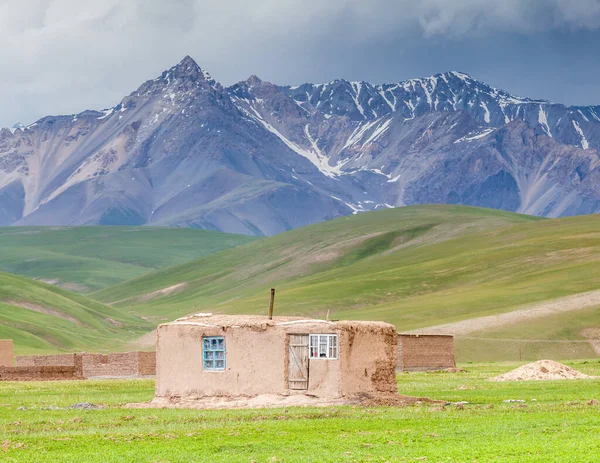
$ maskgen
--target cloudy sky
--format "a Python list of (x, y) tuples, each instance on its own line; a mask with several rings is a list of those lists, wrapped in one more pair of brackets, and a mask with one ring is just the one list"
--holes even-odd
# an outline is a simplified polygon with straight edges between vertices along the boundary
[(115, 105), (122, 97), (188, 54), (225, 86), (254, 75), (279, 84), (328, 81), (338, 78), (376, 82), (393, 82), (456, 69), (516, 94), (571, 104), (600, 104), (600, 0), (184, 0), (0, 0), (0, 126), (11, 126), (18, 121), (27, 124), (47, 114), (69, 114), (88, 109), (99, 109)]

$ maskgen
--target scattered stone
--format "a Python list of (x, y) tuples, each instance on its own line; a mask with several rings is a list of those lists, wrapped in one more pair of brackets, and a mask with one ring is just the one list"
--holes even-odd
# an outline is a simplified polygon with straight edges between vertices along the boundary
[(539, 361), (522, 366), (504, 374), (490, 379), (490, 381), (500, 382), (507, 381), (520, 381), (543, 380), (581, 379), (588, 379), (595, 378), (582, 373), (566, 365), (550, 360), (541, 360)]
[(21, 406), (16, 409), (16, 410), (21, 411), (29, 410), (29, 408), (24, 406)]
[(502, 401), (505, 403), (524, 403), (525, 401), (526, 400), (516, 399), (510, 399)]
[(86, 409), (84, 410), (93, 409), (98, 409), (105, 408), (98, 405), (91, 403), (87, 402), (83, 402), (81, 403), (77, 403), (67, 408), (76, 409)]

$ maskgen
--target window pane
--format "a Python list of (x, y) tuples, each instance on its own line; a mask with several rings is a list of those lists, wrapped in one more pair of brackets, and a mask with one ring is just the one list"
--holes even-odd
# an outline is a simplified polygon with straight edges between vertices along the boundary
[(225, 370), (225, 359), (226, 353), (224, 337), (220, 336), (218, 337), (205, 337), (202, 342), (203, 350), (202, 356), (203, 358), (203, 368), (209, 370)]
[(320, 337), (319, 335), (319, 355), (322, 359), (327, 357), (327, 336), (325, 336), (321, 335)]

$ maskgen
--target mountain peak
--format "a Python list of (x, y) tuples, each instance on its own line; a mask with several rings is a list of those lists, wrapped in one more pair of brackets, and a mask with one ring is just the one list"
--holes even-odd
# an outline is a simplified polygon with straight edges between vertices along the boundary
[(196, 62), (191, 56), (187, 55), (178, 63), (177, 67), (185, 67), (190, 66), (194, 67), (199, 68), (198, 64)]
[(185, 78), (192, 80), (204, 80), (212, 84), (216, 83), (209, 73), (201, 68), (191, 56), (186, 55), (178, 64), (163, 72), (160, 78), (170, 80), (172, 76), (174, 79)]
[(246, 80), (247, 85), (251, 88), (257, 85), (260, 85), (263, 81), (257, 76), (253, 74)]

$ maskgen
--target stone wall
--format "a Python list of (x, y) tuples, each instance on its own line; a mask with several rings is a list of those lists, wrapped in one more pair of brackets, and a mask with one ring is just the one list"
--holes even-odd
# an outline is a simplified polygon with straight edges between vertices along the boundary
[(81, 369), (75, 366), (0, 366), (0, 381), (39, 381), (62, 380), (68, 380), (85, 379), (81, 373)]
[(13, 340), (0, 340), (0, 366), (13, 366)]
[(438, 370), (448, 368), (452, 368), (456, 366), (454, 352), (453, 336), (447, 335), (405, 334), (399, 334), (398, 351), (398, 369), (402, 371), (419, 371)]

